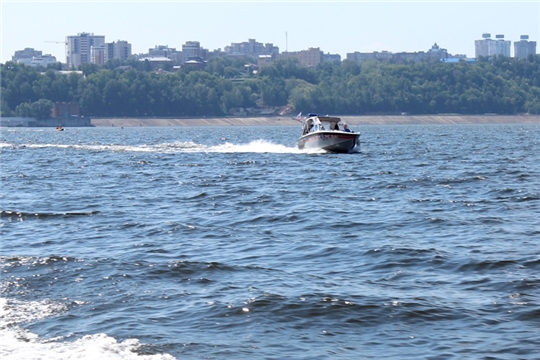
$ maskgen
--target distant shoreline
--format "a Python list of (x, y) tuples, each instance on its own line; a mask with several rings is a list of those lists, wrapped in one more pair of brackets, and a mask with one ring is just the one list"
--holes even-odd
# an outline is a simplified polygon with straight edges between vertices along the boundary
[[(434, 124), (540, 124), (540, 115), (489, 115), (417, 115), (365, 116), (340, 116), (344, 122), (353, 125), (411, 125)], [(98, 127), (144, 127), (167, 126), (286, 126), (299, 125), (298, 121), (289, 116), (276, 116), (272, 117), (235, 117), (213, 118), (92, 118), (91, 125)]]

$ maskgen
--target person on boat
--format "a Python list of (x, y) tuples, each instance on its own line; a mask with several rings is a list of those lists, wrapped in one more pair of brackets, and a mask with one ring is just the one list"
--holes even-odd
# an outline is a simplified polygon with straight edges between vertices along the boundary
[(347, 124), (345, 124), (343, 125), (344, 129), (343, 131), (346, 132), (351, 132), (351, 130), (349, 129)]

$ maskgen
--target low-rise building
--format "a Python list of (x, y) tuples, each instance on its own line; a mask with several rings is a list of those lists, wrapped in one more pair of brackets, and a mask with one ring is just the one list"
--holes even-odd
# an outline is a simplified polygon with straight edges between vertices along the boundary
[(354, 53), (347, 53), (347, 59), (358, 62), (368, 61), (371, 60), (388, 61), (392, 60), (399, 63), (407, 62), (430, 61), (437, 61), (449, 57), (447, 50), (438, 46), (436, 42), (427, 52), (423, 51), (415, 52), (402, 52), (394, 53), (386, 51), (379, 52), (365, 53), (356, 52)]
[(323, 54), (323, 62), (341, 62), (341, 55), (337, 54), (333, 54), (327, 53), (325, 54)]
[(323, 52), (318, 48), (308, 48), (307, 50), (303, 50), (295, 52), (285, 52), (278, 55), (276, 59), (297, 59), (299, 62), (301, 64), (308, 67), (313, 67), (319, 65), (323, 60)]
[(266, 65), (270, 64), (274, 61), (275, 57), (275, 55), (259, 55), (257, 59), (257, 67), (260, 68)]
[(12, 57), (12, 61), (24, 64), (30, 66), (46, 66), (49, 64), (54, 64), (58, 62), (56, 58), (49, 54), (42, 55), (42, 51), (36, 50), (32, 48), (25, 48), (24, 50), (20, 50), (15, 52), (15, 53)]
[(279, 53), (279, 48), (270, 43), (263, 44), (258, 42), (254, 39), (248, 39), (248, 42), (236, 43), (231, 43), (231, 45), (224, 48), (224, 52), (228, 55), (233, 55), (231, 56), (240, 55), (250, 56), (256, 58), (261, 55), (270, 55)]
[(80, 108), (79, 103), (75, 102), (55, 102), (51, 110), (51, 118), (61, 118), (80, 117)]
[(58, 63), (57, 58), (49, 54), (44, 55), (34, 56), (31, 58), (21, 58), (17, 60), (17, 62), (22, 63), (29, 66), (42, 66), (46, 67), (47, 65), (52, 64)]
[[(28, 61), (25, 59), (31, 59), (34, 57), (42, 56), (42, 51), (36, 50), (33, 48), (24, 48), (26, 49), (16, 51), (12, 57), (12, 61), (17, 62), (17, 61), (22, 62)], [(23, 61), (18, 61), (21, 60)]]
[(162, 69), (168, 64), (173, 65), (173, 61), (171, 59), (161, 56), (149, 56), (147, 57), (138, 58), (140, 62), (148, 62), (152, 70), (153, 69)]
[(392, 59), (394, 54), (385, 50), (381, 52), (376, 51), (368, 53), (355, 52), (353, 53), (347, 53), (347, 60), (349, 60), (359, 62), (374, 60), (387, 61)]

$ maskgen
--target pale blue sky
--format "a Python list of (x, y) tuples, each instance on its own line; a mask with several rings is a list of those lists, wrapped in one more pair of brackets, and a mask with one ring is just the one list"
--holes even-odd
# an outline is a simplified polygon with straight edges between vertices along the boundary
[(164, 1), (49, 1), (1, 0), (1, 63), (10, 60), (15, 51), (30, 47), (56, 56), (59, 61), (65, 62), (65, 48), (63, 44), (48, 43), (47, 41), (65, 41), (66, 36), (87, 32), (105, 36), (105, 42), (125, 40), (131, 43), (133, 53), (144, 53), (159, 44), (180, 49), (186, 41), (199, 41), (202, 47), (211, 50), (224, 47), (234, 42), (243, 42), (251, 38), (262, 43), (272, 43), (282, 51), (297, 51), (317, 46), (325, 53), (340, 54), (344, 60), (347, 53), (381, 51), (427, 51), (435, 42), (453, 54), (464, 54), (474, 58), (474, 41), (481, 38), (483, 33), (504, 34), (506, 40), (517, 41), (521, 35), (529, 35), (530, 40), (537, 41), (537, 52), (540, 52), (540, 1), (385, 1)]

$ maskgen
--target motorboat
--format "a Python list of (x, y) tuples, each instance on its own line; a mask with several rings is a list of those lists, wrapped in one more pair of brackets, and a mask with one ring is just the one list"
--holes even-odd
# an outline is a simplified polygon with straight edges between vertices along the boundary
[(64, 131), (64, 128), (61, 126), (57, 126), (55, 130), (58, 131)]
[(351, 153), (359, 150), (360, 146), (360, 137), (361, 133), (354, 132), (348, 128), (347, 124), (343, 123), (339, 117), (323, 116), (319, 116), (316, 114), (309, 114), (304, 120), (302, 128), (302, 134), (297, 143), (298, 148), (302, 150), (322, 150), (337, 153)]

